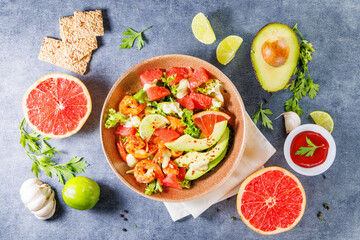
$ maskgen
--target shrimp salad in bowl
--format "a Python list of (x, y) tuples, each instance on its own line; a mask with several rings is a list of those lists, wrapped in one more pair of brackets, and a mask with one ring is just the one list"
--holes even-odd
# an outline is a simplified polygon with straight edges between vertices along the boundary
[(227, 153), (232, 129), (228, 123), (231, 119), (225, 108), (222, 92), (222, 82), (216, 79), (210, 79), (207, 71), (202, 67), (194, 69), (187, 67), (170, 67), (165, 70), (159, 69), (152, 69), (141, 73), (138, 79), (143, 87), (135, 93), (119, 96), (119, 102), (118, 109), (107, 109), (105, 124), (105, 128), (113, 128), (116, 136), (116, 147), (121, 158), (128, 166), (127, 174), (132, 174), (138, 183), (147, 184), (145, 194), (149, 195), (162, 192), (164, 188), (186, 189), (191, 187), (191, 181), (199, 178), (215, 168), (225, 157)]

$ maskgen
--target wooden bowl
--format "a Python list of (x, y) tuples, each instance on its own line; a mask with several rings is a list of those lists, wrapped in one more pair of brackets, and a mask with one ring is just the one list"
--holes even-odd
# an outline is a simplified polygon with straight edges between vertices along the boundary
[[(139, 63), (131, 68), (119, 78), (111, 89), (106, 99), (102, 109), (100, 125), (100, 130), (102, 145), (105, 155), (111, 167), (120, 180), (137, 193), (154, 200), (166, 202), (179, 202), (191, 200), (202, 196), (214, 190), (223, 184), (233, 172), (236, 168), (243, 154), (245, 146), (245, 111), (243, 102), (237, 90), (229, 78), (213, 65), (203, 60), (190, 56), (173, 54), (175, 55), (164, 55), (151, 58)], [(190, 66), (194, 69), (201, 67), (205, 68), (209, 74), (210, 78), (219, 79), (223, 84), (224, 89), (223, 94), (225, 101), (225, 108), (229, 111), (232, 118), (231, 124), (235, 132), (234, 139), (234, 143), (225, 159), (212, 171), (192, 182), (190, 189), (184, 189), (180, 190), (171, 188), (164, 187), (162, 194), (145, 195), (144, 190), (147, 185), (136, 182), (134, 176), (125, 172), (130, 169), (125, 162), (121, 160), (115, 144), (116, 138), (114, 132), (114, 128), (108, 129), (104, 127), (106, 112), (108, 108), (118, 109), (118, 105), (123, 96), (129, 93), (135, 93), (142, 87), (138, 76), (144, 71), (157, 68), (164, 69), (174, 66), (179, 67), (186, 67)]]

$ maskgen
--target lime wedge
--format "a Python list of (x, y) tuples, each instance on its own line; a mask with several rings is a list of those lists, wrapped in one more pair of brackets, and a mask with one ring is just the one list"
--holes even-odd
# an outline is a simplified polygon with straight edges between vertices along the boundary
[(158, 114), (151, 114), (153, 115), (149, 115), (142, 119), (141, 124), (140, 122), (139, 130), (141, 138), (149, 140), (153, 133), (154, 133), (155, 129), (162, 128), (166, 127), (167, 124), (169, 124), (169, 122), (166, 117), (163, 116)]
[(334, 122), (331, 116), (327, 112), (321, 111), (314, 111), (310, 113), (310, 115), (316, 124), (323, 127), (331, 133), (333, 133), (332, 132), (334, 128)]
[(242, 44), (243, 40), (240, 36), (231, 35), (222, 40), (217, 47), (216, 52), (217, 59), (221, 64), (226, 65), (233, 59), (237, 51), (241, 44)]
[(204, 14), (200, 12), (193, 18), (191, 26), (192, 31), (196, 39), (201, 42), (205, 44), (211, 44), (216, 41), (216, 38), (213, 30), (208, 20)]

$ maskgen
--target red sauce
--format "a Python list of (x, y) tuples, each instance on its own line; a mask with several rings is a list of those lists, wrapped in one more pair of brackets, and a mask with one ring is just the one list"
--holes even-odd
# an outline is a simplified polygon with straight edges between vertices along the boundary
[[(311, 168), (322, 164), (326, 160), (328, 152), (329, 145), (326, 139), (320, 134), (315, 132), (310, 131), (302, 132), (295, 136), (291, 144), (290, 151), (290, 155), (293, 162), (297, 165), (306, 168)], [(306, 140), (306, 136), (314, 145), (322, 147), (317, 148), (312, 156), (307, 157), (304, 155), (294, 155), (299, 149), (301, 147), (310, 147)]]

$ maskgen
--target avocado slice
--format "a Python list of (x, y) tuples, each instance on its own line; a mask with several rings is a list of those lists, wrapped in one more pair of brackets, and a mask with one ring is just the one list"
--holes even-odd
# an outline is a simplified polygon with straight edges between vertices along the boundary
[(198, 178), (212, 169), (224, 158), (226, 154), (229, 141), (229, 135), (230, 131), (227, 127), (224, 133), (214, 148), (207, 152), (190, 152), (180, 157), (175, 160), (180, 167), (184, 167), (189, 168), (190, 164), (196, 162), (204, 166), (208, 165), (206, 170), (194, 170), (190, 168), (186, 173), (185, 178), (189, 180), (193, 180)]
[(216, 144), (224, 133), (227, 127), (227, 121), (223, 121), (215, 124), (213, 132), (208, 138), (198, 139), (194, 138), (187, 134), (183, 135), (176, 140), (172, 142), (166, 143), (165, 144), (166, 147), (172, 150), (179, 151), (185, 151), (189, 152), (194, 151), (201, 151), (209, 148)]
[(262, 28), (255, 37), (253, 41), (250, 53), (253, 67), (257, 78), (263, 89), (270, 92), (275, 92), (283, 89), (289, 81), (297, 65), (300, 52), (299, 42), (295, 32), (291, 28), (284, 24), (278, 23), (270, 23)]

